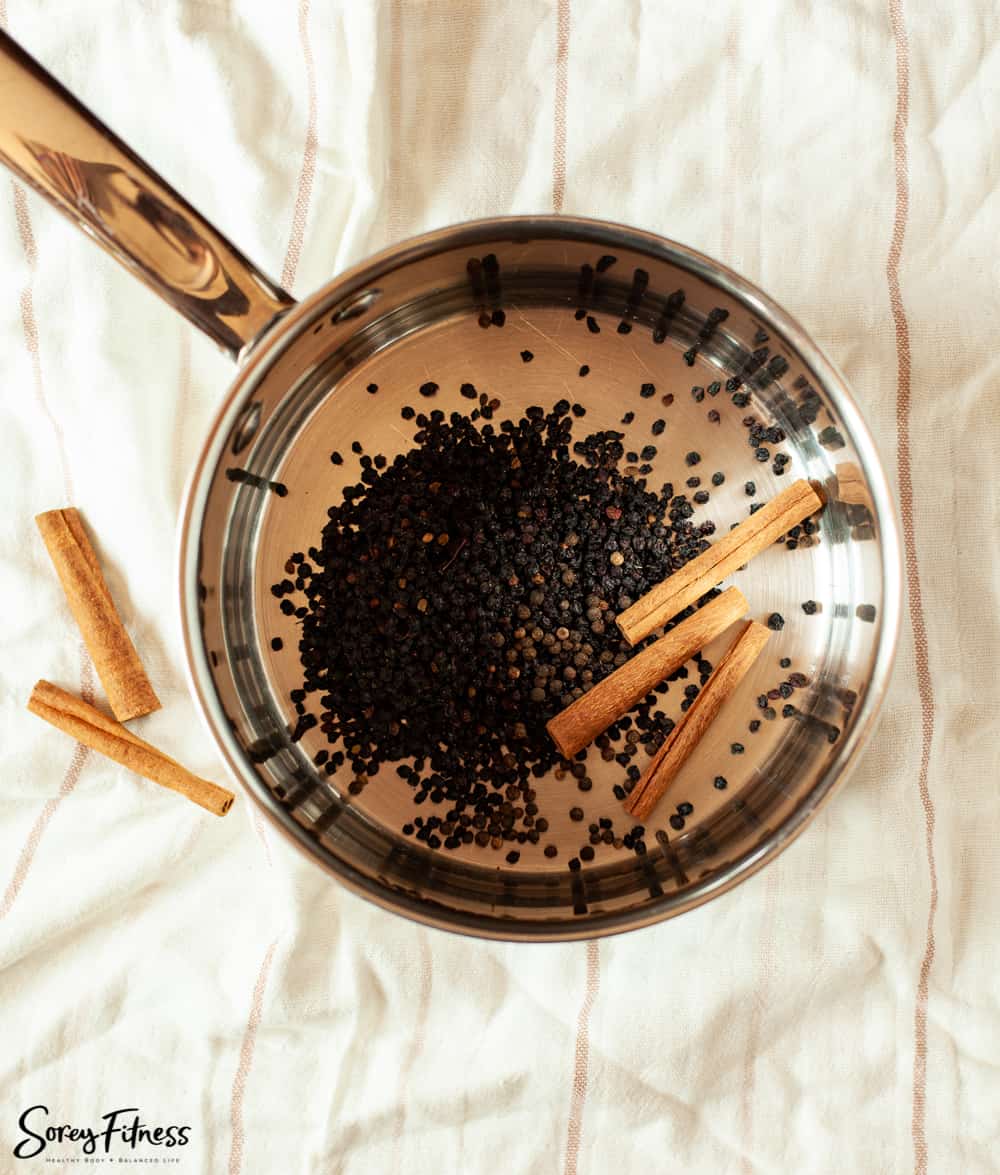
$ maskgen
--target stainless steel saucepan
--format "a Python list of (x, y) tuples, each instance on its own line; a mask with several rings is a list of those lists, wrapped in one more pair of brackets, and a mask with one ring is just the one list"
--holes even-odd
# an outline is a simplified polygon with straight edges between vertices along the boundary
[[(650, 233), (601, 221), (545, 216), (492, 219), (450, 227), (402, 243), (354, 267), (299, 304), (267, 277), (9, 38), (0, 39), (0, 159), (228, 353), (237, 365), (190, 479), (180, 525), (180, 604), (192, 690), (223, 756), (252, 799), (287, 839), (351, 889), (397, 912), (432, 925), (492, 938), (553, 940), (588, 937), (649, 924), (701, 904), (752, 874), (795, 838), (857, 758), (887, 688), (900, 614), (900, 563), (894, 507), (871, 437), (842, 377), (797, 322), (755, 287), (716, 261)], [(538, 781), (553, 838), (566, 849), (553, 861), (525, 850), (516, 866), (490, 850), (432, 851), (401, 835), (413, 794), (386, 772), (357, 798), (347, 792), (351, 774), (328, 776), (313, 764), (323, 736), (289, 737), (298, 717), (288, 694), (299, 682), (294, 636), (269, 591), (291, 551), (316, 546), (330, 505), (358, 471), (330, 464), (330, 452), (356, 439), (391, 458), (413, 444), (399, 411), (431, 376), (441, 386), (435, 408), (467, 408), (457, 391), (464, 381), (492, 390), (509, 416), (570, 394), (586, 403), (591, 428), (620, 427), (624, 404), (636, 411), (635, 436), (647, 436), (659, 403), (637, 400), (636, 389), (647, 380), (676, 395), (650, 478), (683, 480), (684, 451), (701, 448), (729, 475), (705, 512), (722, 528), (746, 515), (743, 471), (764, 499), (798, 476), (822, 483), (828, 500), (818, 533), (797, 548), (768, 550), (735, 577), (758, 615), (781, 612), (787, 623), (730, 706), (741, 729), (755, 716), (755, 697), (780, 680), (779, 658), (788, 654), (809, 682), (796, 696), (797, 720), (766, 722), (737, 761), (729, 755), (730, 727), (720, 719), (684, 769), (683, 791), (696, 810), (680, 833), (663, 821), (644, 858), (600, 846), (594, 861), (574, 875), (564, 865), (581, 840), (568, 808), (583, 805), (587, 821), (622, 811), (611, 795), (617, 764), (589, 765), (595, 787), (581, 797), (571, 776)], [(721, 421), (711, 423), (690, 389), (740, 373), (756, 416), (786, 430), (791, 463), (782, 480), (752, 458), (738, 412), (720, 397)], [(726, 762), (727, 790), (712, 787), (720, 762)]]

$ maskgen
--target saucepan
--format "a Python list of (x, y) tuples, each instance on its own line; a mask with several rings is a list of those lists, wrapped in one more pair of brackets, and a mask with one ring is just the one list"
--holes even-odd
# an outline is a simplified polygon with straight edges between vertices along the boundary
[[(403, 242), (352, 268), (300, 303), (274, 283), (13, 41), (0, 39), (0, 159), (231, 356), (237, 366), (191, 474), (179, 526), (180, 611), (192, 693), (222, 756), (248, 796), (289, 842), (357, 894), (426, 924), (479, 936), (515, 940), (563, 940), (595, 936), (647, 925), (700, 905), (753, 874), (797, 837), (859, 756), (887, 688), (899, 622), (901, 570), (894, 505), (872, 439), (844, 380), (801, 326), (765, 294), (719, 262), (650, 232), (602, 221), (543, 215), (490, 219), (449, 227)], [(602, 832), (620, 767), (610, 755), (586, 766), (594, 786), (583, 796), (572, 771), (555, 770), (533, 783), (557, 856), (529, 842), (515, 865), (489, 847), (432, 848), (401, 831), (412, 816), (413, 792), (388, 770), (357, 795), (350, 766), (334, 771), (319, 730), (302, 723), (301, 670), (291, 622), (269, 589), (284, 576), (289, 553), (315, 547), (331, 505), (359, 475), (352, 441), (391, 460), (415, 444), (406, 410), (431, 379), (438, 389), (435, 410), (468, 412), (461, 385), (490, 388), (510, 417), (570, 395), (586, 404), (588, 429), (650, 429), (644, 413), (670, 403), (671, 422), (647, 470), (650, 479), (685, 478), (685, 452), (702, 448), (727, 475), (705, 512), (722, 528), (747, 514), (746, 480), (763, 501), (794, 478), (810, 478), (827, 500), (816, 529), (758, 557), (736, 575), (755, 615), (782, 617), (766, 662), (730, 703), (737, 725), (757, 721), (738, 760), (731, 755), (732, 723), (716, 721), (683, 771), (684, 819), (658, 818), (643, 855), (619, 851)], [(784, 438), (787, 468), (754, 462), (742, 418), (748, 413)], [(760, 721), (783, 708), (785, 666), (795, 663), (795, 721)], [(565, 863), (592, 824), (597, 847), (575, 871)], [(636, 399), (641, 385), (656, 385), (655, 402)]]

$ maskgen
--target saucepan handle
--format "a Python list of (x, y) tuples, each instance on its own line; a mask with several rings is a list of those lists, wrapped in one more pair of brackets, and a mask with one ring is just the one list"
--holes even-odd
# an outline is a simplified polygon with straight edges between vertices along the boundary
[(269, 279), (170, 186), (5, 33), (0, 33), (0, 161), (40, 193), (159, 295), (236, 359), (278, 316), (295, 304), (291, 296)]

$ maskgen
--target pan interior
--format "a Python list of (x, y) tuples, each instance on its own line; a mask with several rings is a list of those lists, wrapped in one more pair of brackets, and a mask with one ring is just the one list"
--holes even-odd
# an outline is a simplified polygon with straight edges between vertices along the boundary
[[(516, 235), (434, 250), (362, 276), (303, 316), (294, 344), (268, 365), (231, 421), (209, 491), (199, 570), (201, 640), (231, 748), (265, 801), (324, 863), (379, 900), (440, 924), (511, 936), (580, 935), (654, 919), (747, 868), (819, 802), (852, 738), (881, 642), (885, 582), (877, 516), (860, 453), (834, 397), (777, 325), (707, 277), (637, 247), (595, 240)], [(590, 864), (574, 873), (566, 865), (588, 841), (588, 825), (610, 816), (622, 831), (631, 826), (612, 791), (625, 769), (591, 749), (586, 763), (594, 788), (583, 795), (571, 773), (550, 774), (533, 785), (550, 830), (539, 845), (519, 845), (520, 861), (508, 866), (506, 851), (470, 845), (446, 852), (427, 849), (400, 831), (420, 810), (390, 764), (356, 796), (349, 764), (330, 776), (313, 762), (330, 745), (317, 727), (294, 738), (300, 716), (289, 696), (301, 683), (297, 621), (281, 612), (270, 586), (284, 578), (288, 554), (318, 546), (329, 508), (360, 475), (351, 442), (391, 459), (413, 447), (416, 424), (403, 418), (402, 409), (469, 412), (459, 387), (468, 383), (500, 402), (493, 424), (565, 398), (587, 409), (573, 436), (617, 428), (631, 450), (649, 444), (654, 419), (667, 419), (647, 483), (685, 485), (687, 451), (703, 454), (698, 471), (712, 496), (695, 513), (722, 533), (748, 513), (747, 479), (756, 482), (755, 501), (765, 501), (799, 477), (819, 482), (829, 500), (817, 536), (794, 551), (775, 545), (734, 576), (758, 620), (779, 612), (786, 622), (698, 747), (646, 828), (644, 857), (600, 843)], [(744, 417), (783, 427), (789, 464), (781, 477), (753, 456)], [(794, 671), (810, 683), (796, 691), (794, 716), (765, 721), (751, 734), (758, 696), (777, 687)], [(681, 800), (695, 809), (678, 832), (668, 821)], [(735, 406), (724, 384), (736, 375), (749, 404)], [(730, 631), (703, 651), (715, 663), (734, 635)], [(676, 720), (684, 693), (675, 687), (662, 706)], [(691, 393), (716, 381), (724, 388), (714, 399)], [(430, 380), (439, 385), (433, 401), (422, 400), (418, 388)], [(716, 470), (726, 474), (723, 486), (709, 484)], [(651, 382), (657, 393), (644, 399), (639, 388)], [(583, 823), (569, 819), (573, 807), (584, 809)], [(557, 844), (557, 857), (543, 856), (545, 843)]]

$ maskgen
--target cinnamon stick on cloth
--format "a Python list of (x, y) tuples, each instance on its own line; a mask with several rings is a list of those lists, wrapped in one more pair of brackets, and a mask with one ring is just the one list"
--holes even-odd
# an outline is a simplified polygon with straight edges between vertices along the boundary
[(226, 815), (236, 797), (230, 791), (195, 775), (120, 724), (79, 698), (42, 679), (35, 685), (28, 703), (28, 709), (80, 742), (154, 782), (177, 792), (216, 815)]
[(715, 598), (597, 684), (548, 722), (547, 729), (563, 756), (569, 759), (635, 705), (660, 682), (681, 666), (731, 624), (746, 614), (749, 605), (741, 592), (733, 586)]
[(656, 753), (625, 802), (625, 809), (638, 821), (646, 820), (663, 796), (673, 778), (690, 755), (725, 702), (730, 697), (751, 667), (771, 635), (768, 627), (751, 620), (715, 669), (687, 712), (678, 723)]
[(726, 577), (737, 570), (796, 525), (823, 507), (823, 500), (808, 481), (800, 480), (791, 485), (696, 557), (643, 596), (617, 617), (617, 624), (630, 645), (634, 645), (672, 617), (699, 599)]
[(38, 515), (35, 520), (63, 587), (69, 606), (89, 651), (113, 712), (122, 723), (160, 709), (160, 703), (151, 685), (133, 644), (118, 614), (93, 549), (85, 533), (78, 511), (74, 507), (49, 511)]

